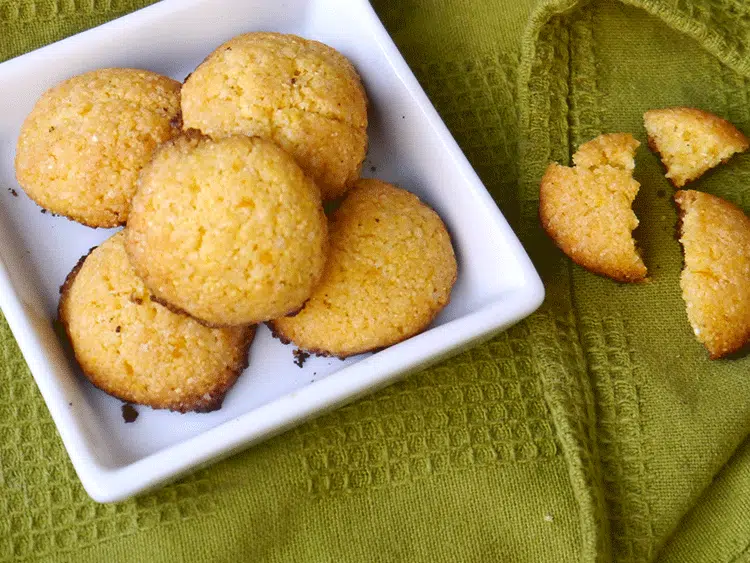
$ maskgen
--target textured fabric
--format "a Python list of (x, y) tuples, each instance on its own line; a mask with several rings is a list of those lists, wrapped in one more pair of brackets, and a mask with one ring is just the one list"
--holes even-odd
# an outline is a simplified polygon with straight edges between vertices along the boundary
[[(556, 429), (566, 431), (562, 444), (584, 520), (584, 554), (588, 560), (645, 561), (654, 559), (689, 510), (750, 431), (750, 358), (711, 362), (690, 331), (680, 293), (681, 250), (675, 238), (676, 211), (658, 159), (647, 149), (641, 114), (649, 108), (677, 105), (698, 106), (725, 116), (746, 131), (750, 130), (744, 52), (736, 15), (748, 8), (741, 3), (633, 2), (634, 6), (611, 2), (594, 2), (580, 6), (554, 0), (539, 7), (526, 33), (519, 82), (521, 116), (521, 203), (525, 224), (534, 225), (526, 241), (536, 263), (542, 266), (550, 295), (538, 318), (548, 317), (547, 327), (533, 332), (544, 339), (546, 348), (532, 345), (542, 362), (555, 362), (556, 369), (541, 370), (545, 388), (557, 392), (550, 406)], [(580, 270), (558, 254), (535, 226), (539, 179), (549, 159), (567, 161), (575, 146), (605, 131), (631, 131), (642, 143), (634, 172), (642, 187), (634, 206), (642, 226), (636, 231), (652, 281), (642, 285), (618, 285)], [(745, 194), (750, 158), (745, 154), (693, 185), (750, 208)], [(558, 334), (553, 323), (575, 317), (575, 342)], [(560, 358), (560, 351), (575, 346), (583, 369)]]
[[(0, 561), (530, 561), (750, 561), (750, 445), (742, 446), (750, 431), (750, 357), (710, 363), (690, 332), (679, 292), (680, 248), (674, 237), (675, 213), (659, 162), (644, 146), (638, 151), (636, 177), (643, 186), (634, 207), (643, 225), (636, 233), (652, 278), (649, 284), (625, 287), (589, 274), (570, 264), (541, 233), (537, 219), (538, 182), (549, 160), (567, 161), (578, 144), (604, 131), (628, 131), (645, 141), (640, 117), (646, 108), (690, 104), (724, 115), (749, 133), (750, 9), (740, 0), (518, 1), (476, 0), (469, 10), (462, 0), (375, 0), (373, 4), (457, 140), (522, 239), (543, 276), (549, 297), (539, 312), (491, 342), (155, 492), (108, 506), (89, 500), (74, 473), (41, 398), (4, 321), (0, 329)], [(143, 0), (0, 0), (0, 59), (8, 58), (142, 6)], [(750, 211), (750, 154), (708, 174), (696, 187), (728, 198)]]

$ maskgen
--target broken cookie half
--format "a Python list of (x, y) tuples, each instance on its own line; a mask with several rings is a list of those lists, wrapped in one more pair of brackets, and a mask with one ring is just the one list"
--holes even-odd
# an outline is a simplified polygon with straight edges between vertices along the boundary
[(730, 158), (735, 154), (746, 151), (750, 145), (748, 138), (731, 123), (713, 114), (695, 108), (675, 107), (647, 111), (644, 115), (644, 125), (647, 131), (650, 148), (659, 154), (667, 171), (666, 176), (674, 186), (679, 188), (701, 176), (705, 172)]
[(685, 264), (681, 277), (681, 286), (689, 320), (697, 339), (705, 345), (712, 359), (716, 359), (739, 350), (750, 340), (750, 220), (740, 208), (716, 196), (692, 190), (677, 191), (674, 197), (681, 217), (680, 238), (684, 251)]
[(574, 167), (568, 167), (553, 163), (548, 166), (540, 187), (540, 219), (543, 227), (556, 244), (574, 261), (590, 271), (623, 282), (633, 282), (645, 279), (647, 270), (637, 249), (631, 232), (640, 224), (631, 207), (641, 185), (633, 177), (635, 151), (640, 143), (629, 134), (614, 133), (602, 135), (580, 146), (573, 156)]

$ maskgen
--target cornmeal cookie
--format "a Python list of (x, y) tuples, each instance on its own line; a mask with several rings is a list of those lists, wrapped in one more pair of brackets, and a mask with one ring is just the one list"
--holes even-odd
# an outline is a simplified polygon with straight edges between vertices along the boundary
[(457, 276), (457, 265), (449, 235), (440, 217), (413, 194), (377, 180), (360, 180), (349, 193), (333, 216), (330, 225), (331, 249), (322, 281), (298, 315), (274, 320), (271, 324), (273, 332), (284, 341), (291, 341), (301, 348), (315, 353), (343, 357), (383, 348), (406, 339), (424, 330), (449, 301), (451, 290)]
[(540, 193), (540, 220), (547, 233), (563, 251), (578, 264), (593, 272), (623, 282), (641, 281), (646, 277), (647, 270), (636, 248), (632, 233), (639, 223), (631, 207), (640, 186), (633, 177), (635, 149), (640, 145), (630, 134), (614, 133), (602, 135), (580, 146), (573, 158), (575, 166), (567, 167), (554, 163), (549, 165), (541, 182)]
[(178, 411), (209, 411), (219, 409), (225, 395), (247, 365), (248, 350), (255, 332), (255, 327), (211, 329), (184, 315), (175, 314), (152, 300), (148, 291), (129, 263), (124, 246), (124, 235), (121, 231), (79, 261), (61, 288), (59, 316), (66, 329), (82, 371), (93, 384), (108, 393), (125, 401)]
[(327, 251), (327, 225), (318, 188), (304, 173), (291, 156), (273, 143), (256, 137), (237, 136), (214, 140), (191, 131), (162, 146), (142, 172), (126, 230), (126, 247), (135, 268), (155, 297), (176, 310), (184, 311), (210, 326), (225, 326), (258, 323), (298, 310), (310, 296), (322, 273)]
[(356, 70), (344, 56), (327, 45), (295, 36), (276, 33), (248, 33), (234, 38), (220, 46), (187, 78), (182, 90), (182, 108), (185, 127), (195, 128), (215, 138), (235, 134), (255, 135), (270, 139), (292, 154), (303, 169), (317, 181), (325, 200), (341, 196), (358, 178), (367, 151), (367, 101), (365, 92)]
[(666, 176), (675, 187), (682, 187), (687, 183), (696, 179), (708, 170), (727, 160), (734, 154), (746, 151), (750, 145), (746, 136), (729, 122), (713, 114), (693, 108), (677, 107), (646, 111), (644, 115), (644, 123), (648, 136), (650, 148), (659, 154), (667, 170)]
[(93, 227), (113, 227), (127, 222), (130, 201), (134, 193), (139, 170), (150, 158), (156, 146), (180, 131), (180, 83), (169, 78), (146, 70), (111, 68), (92, 71), (69, 79), (47, 91), (39, 100), (23, 125), (17, 144), (15, 164), (17, 180), (31, 199), (46, 209)]
[(750, 221), (740, 208), (718, 197), (693, 190), (677, 191), (674, 197), (680, 211), (681, 223), (681, 242), (684, 250), (685, 266), (681, 275), (681, 286), (689, 320), (698, 340), (706, 346), (713, 360), (739, 350), (750, 340)]

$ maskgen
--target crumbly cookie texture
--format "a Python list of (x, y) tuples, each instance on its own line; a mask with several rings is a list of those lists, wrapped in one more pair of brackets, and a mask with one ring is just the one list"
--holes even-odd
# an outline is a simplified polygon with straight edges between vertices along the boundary
[(450, 237), (440, 217), (411, 193), (377, 180), (359, 180), (330, 220), (331, 248), (323, 278), (310, 299), (298, 314), (274, 320), (271, 324), (273, 330), (282, 340), (293, 342), (301, 348), (315, 353), (343, 357), (379, 349), (404, 340), (424, 330), (449, 301), (452, 288), (457, 276), (457, 265)]
[(182, 108), (185, 126), (197, 129), (215, 138), (236, 134), (256, 135), (272, 140), (293, 155), (302, 168), (318, 183), (325, 200), (341, 196), (358, 178), (367, 150), (367, 98), (359, 76), (350, 62), (341, 54), (327, 45), (295, 36), (276, 33), (248, 33), (234, 38), (217, 48), (186, 80), (182, 90)]
[(270, 141), (242, 136), (213, 140), (196, 132), (190, 132), (160, 147), (142, 173), (126, 230), (126, 247), (136, 271), (157, 299), (176, 310), (186, 312), (210, 326), (230, 326), (263, 322), (298, 310), (309, 297), (321, 277), (327, 254), (327, 223), (317, 185), (308, 178), (290, 155)]
[(750, 340), (750, 220), (740, 208), (716, 196), (693, 190), (677, 191), (674, 197), (680, 213), (681, 223), (680, 241), (683, 245), (685, 264), (681, 277), (681, 286), (689, 320), (697, 339), (705, 345), (713, 360), (739, 350)]
[(180, 132), (180, 83), (169, 78), (146, 70), (112, 68), (92, 71), (69, 79), (46, 92), (39, 100), (24, 123), (18, 140), (15, 162), (17, 180), (30, 198), (46, 209), (93, 227), (112, 227), (124, 224), (127, 220), (130, 201), (135, 191), (139, 171), (148, 161), (158, 145)]
[(646, 111), (643, 117), (650, 148), (659, 154), (666, 169), (666, 177), (678, 188), (699, 177), (708, 170), (729, 159), (735, 154), (746, 151), (750, 145), (748, 138), (731, 123), (713, 114), (694, 108), (676, 107)]
[(640, 143), (629, 134), (613, 133), (602, 135), (582, 145), (573, 156), (574, 166), (568, 167), (553, 163), (549, 165), (541, 182), (539, 210), (541, 223), (546, 232), (565, 253), (578, 264), (595, 273), (623, 282), (642, 281), (646, 276), (647, 270), (637, 249), (631, 232), (640, 224), (631, 207), (640, 186), (633, 176), (635, 152)]
[(106, 392), (125, 401), (178, 411), (211, 411), (220, 407), (226, 393), (247, 365), (247, 353), (255, 332), (255, 327), (211, 329), (186, 316), (174, 313), (152, 300), (150, 294), (129, 263), (124, 246), (124, 235), (121, 231), (95, 249), (76, 266), (61, 289), (59, 316), (66, 330), (83, 373), (92, 383)]

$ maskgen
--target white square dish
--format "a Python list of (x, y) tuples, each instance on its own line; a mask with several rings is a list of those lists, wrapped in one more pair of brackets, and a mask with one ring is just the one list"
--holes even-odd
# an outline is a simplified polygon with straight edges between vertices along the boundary
[[(0, 88), (5, 102), (0, 125), (0, 305), (19, 344), (85, 489), (97, 501), (108, 502), (122, 499), (228, 455), (365, 394), (487, 338), (532, 313), (545, 297), (542, 283), (520, 243), (437, 114), (366, 0), (165, 0), (150, 7), (0, 65)], [(43, 212), (25, 196), (16, 181), (13, 166), (16, 140), (23, 120), (44, 90), (71, 76), (92, 69), (112, 66), (145, 68), (182, 80), (217, 46), (238, 33), (262, 30), (287, 32), (322, 41), (338, 49), (352, 61), (361, 74), (370, 100), (370, 150), (364, 171), (415, 193), (440, 213), (452, 235), (459, 263), (459, 276), (450, 303), (426, 332), (376, 354), (347, 359), (310, 358), (301, 369), (293, 361), (293, 348), (274, 340), (266, 327), (261, 327), (250, 351), (249, 367), (228, 394), (220, 411), (206, 414), (180, 414), (137, 407), (140, 415), (134, 423), (124, 424), (120, 402), (88, 384), (54, 329), (59, 287), (81, 255), (110, 236), (112, 231), (91, 229)]]

